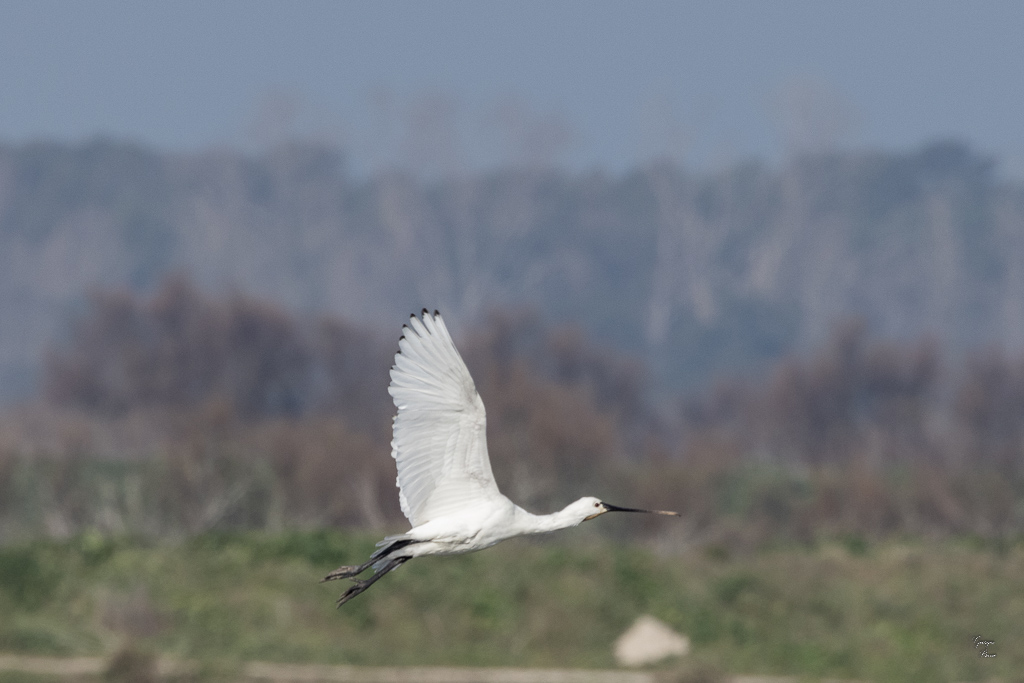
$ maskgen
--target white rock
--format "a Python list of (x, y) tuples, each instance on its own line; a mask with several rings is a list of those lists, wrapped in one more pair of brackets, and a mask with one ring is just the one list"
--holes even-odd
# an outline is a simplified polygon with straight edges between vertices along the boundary
[(655, 663), (671, 656), (685, 656), (690, 650), (690, 641), (686, 636), (675, 632), (665, 623), (649, 615), (645, 615), (638, 618), (635, 623), (616, 640), (614, 651), (615, 657), (619, 665), (636, 667)]

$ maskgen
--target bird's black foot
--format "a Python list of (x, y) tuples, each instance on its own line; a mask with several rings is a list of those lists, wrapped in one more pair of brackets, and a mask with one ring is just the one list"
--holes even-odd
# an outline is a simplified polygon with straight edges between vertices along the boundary
[(344, 604), (367, 589), (371, 586), (374, 580), (363, 580), (353, 579), (353, 585), (348, 588), (336, 601), (336, 607), (339, 608)]
[(361, 565), (341, 566), (331, 572), (322, 579), (321, 583), (333, 580), (352, 577), (359, 574), (370, 566), (370, 563)]
[(365, 591), (384, 575), (400, 566), (410, 558), (408, 557), (398, 557), (387, 561), (387, 563), (380, 567), (370, 578), (363, 580), (352, 578), (353, 584), (340, 596), (336, 602), (336, 606), (339, 608), (351, 599)]

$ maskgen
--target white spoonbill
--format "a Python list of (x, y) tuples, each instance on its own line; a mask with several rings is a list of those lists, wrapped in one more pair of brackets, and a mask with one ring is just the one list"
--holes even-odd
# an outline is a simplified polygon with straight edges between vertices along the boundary
[[(469, 373), (439, 313), (422, 310), (422, 320), (414, 315), (403, 329), (391, 374), (389, 390), (398, 411), (393, 424), (392, 454), (397, 464), (400, 507), (413, 526), (407, 533), (385, 537), (364, 565), (342, 566), (328, 574), (323, 581), (352, 577), (354, 583), (336, 601), (339, 607), (368, 588), (380, 578), (412, 558), (429, 555), (454, 555), (483, 549), (518, 535), (545, 533), (574, 526), (610, 511), (637, 512), (679, 516), (678, 512), (647, 510), (614, 506), (593, 497), (583, 497), (554, 514), (533, 515), (515, 504), (498, 490), (488, 458), (485, 429), (485, 409)], [(366, 580), (353, 578), (372, 566), (375, 572)]]

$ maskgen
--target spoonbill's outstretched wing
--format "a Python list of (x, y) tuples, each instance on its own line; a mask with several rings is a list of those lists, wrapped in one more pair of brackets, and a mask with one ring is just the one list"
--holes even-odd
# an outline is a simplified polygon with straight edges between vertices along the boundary
[(486, 446), (485, 410), (468, 370), (459, 354), (439, 313), (430, 314), (424, 309), (421, 320), (414, 315), (404, 329), (392, 369), (389, 391), (398, 410), (393, 427), (392, 454), (397, 463), (401, 508), (413, 526), (501, 497), (492, 473)]

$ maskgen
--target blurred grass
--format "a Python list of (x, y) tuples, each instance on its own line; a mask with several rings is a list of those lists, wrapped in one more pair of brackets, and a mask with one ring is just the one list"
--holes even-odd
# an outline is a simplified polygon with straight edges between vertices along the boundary
[[(394, 665), (613, 666), (611, 642), (641, 614), (651, 613), (692, 638), (692, 660), (727, 672), (831, 677), (879, 681), (978, 681), (996, 677), (1012, 681), (1024, 668), (1024, 544), (958, 540), (873, 543), (852, 537), (736, 555), (717, 546), (667, 558), (642, 548), (566, 536), (509, 542), (475, 555), (417, 560), (394, 573), (339, 611), (333, 606), (343, 582), (319, 585), (318, 579), (337, 565), (359, 561), (371, 551), (376, 537), (322, 530), (305, 532), (208, 534), (172, 543), (109, 539), (90, 533), (67, 542), (39, 541), (0, 549), (0, 652), (46, 655), (109, 655), (128, 644), (172, 658), (200, 660), (223, 672), (246, 660)], [(979, 658), (971, 640), (979, 634), (994, 642), (995, 658)]]

